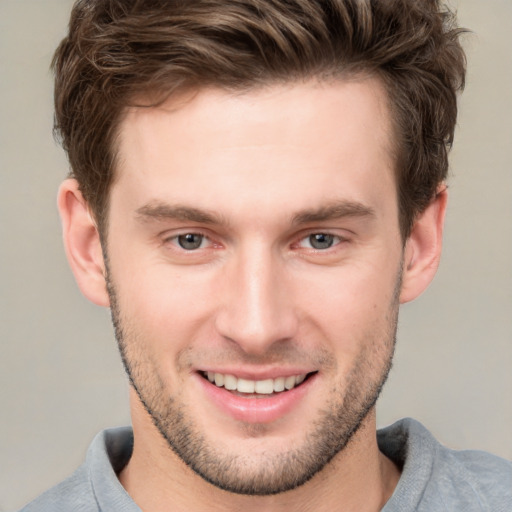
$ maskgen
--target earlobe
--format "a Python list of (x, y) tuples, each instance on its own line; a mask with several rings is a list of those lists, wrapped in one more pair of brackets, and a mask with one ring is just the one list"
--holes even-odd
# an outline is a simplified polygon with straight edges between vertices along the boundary
[(61, 185), (58, 195), (58, 207), (62, 223), (64, 244), (67, 257), (78, 285), (84, 296), (96, 304), (102, 306), (109, 307), (109, 299), (106, 285), (105, 268), (99, 233), (88, 206), (79, 189), (77, 181), (73, 179), (67, 179)]
[(426, 289), (433, 279), (438, 267), (441, 255), (443, 229), (448, 195), (446, 185), (442, 184), (438, 189), (437, 193), (425, 210), (419, 215), (415, 222), (405, 247), (400, 302), (405, 303), (411, 301), (417, 297)]

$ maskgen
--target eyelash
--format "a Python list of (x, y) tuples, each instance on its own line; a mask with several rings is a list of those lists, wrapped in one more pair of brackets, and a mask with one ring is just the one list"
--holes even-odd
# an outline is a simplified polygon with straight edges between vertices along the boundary
[[(327, 232), (320, 231), (322, 232), (313, 232), (303, 237), (299, 240), (298, 245), (303, 247), (301, 244), (305, 241), (309, 241), (310, 247), (304, 247), (310, 250), (317, 252), (325, 252), (336, 247), (347, 240), (340, 236)], [(313, 237), (317, 237), (319, 238), (315, 241), (321, 244), (322, 240), (318, 237), (328, 238), (326, 239), (332, 243), (328, 247), (320, 248), (312, 246)]]
[(199, 249), (201, 249), (204, 247), (199, 247), (195, 249), (187, 249), (180, 245), (179, 240), (181, 237), (185, 237), (191, 235), (199, 236), (202, 237), (201, 241), (201, 245), (203, 245), (204, 241), (209, 240), (212, 244), (210, 237), (206, 234), (200, 231), (191, 231), (193, 230), (185, 232), (179, 233), (166, 238), (163, 241), (164, 245), (166, 244), (170, 244), (174, 246), (179, 250), (186, 252), (191, 252), (189, 253), (195, 252)]
[[(343, 243), (348, 241), (348, 239), (340, 235), (334, 234), (327, 231), (312, 231), (300, 236), (297, 241), (291, 244), (292, 249), (296, 247), (305, 249), (310, 252), (321, 253), (325, 253), (330, 252)], [(191, 230), (173, 235), (164, 239), (162, 243), (173, 245), (178, 251), (192, 253), (199, 251), (200, 249), (213, 248), (218, 248), (222, 245), (214, 243), (210, 237), (205, 232)], [(314, 246), (304, 247), (303, 243), (311, 240), (315, 236), (323, 236), (331, 239), (332, 245), (324, 248), (312, 247)], [(179, 239), (190, 235), (193, 235), (202, 237), (199, 247), (187, 249), (180, 244)], [(210, 242), (209, 247), (201, 247), (206, 241)]]

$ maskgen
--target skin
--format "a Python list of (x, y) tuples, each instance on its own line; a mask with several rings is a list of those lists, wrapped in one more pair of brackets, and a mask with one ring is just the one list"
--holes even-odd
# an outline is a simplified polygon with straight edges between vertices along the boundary
[[(211, 88), (171, 99), (159, 108), (129, 110), (121, 125), (118, 173), (111, 190), (105, 263), (95, 223), (73, 179), (62, 184), (59, 197), (67, 254), (82, 292), (95, 303), (111, 307), (122, 352), (132, 380), (131, 405), (135, 444), (132, 458), (120, 475), (121, 482), (143, 510), (219, 510), (339, 510), (380, 510), (391, 495), (400, 475), (397, 468), (378, 451), (374, 403), (392, 359), (399, 303), (412, 300), (424, 290), (434, 276), (439, 260), (446, 195), (443, 187), (418, 219), (407, 242), (400, 237), (396, 188), (391, 151), (392, 133), (386, 94), (377, 79), (323, 83), (313, 82), (275, 86), (236, 95)], [(241, 422), (212, 402), (198, 371), (256, 375), (291, 371), (315, 373), (302, 394), (278, 419), (262, 420), (258, 414)], [(301, 486), (278, 494), (253, 496), (228, 492), (238, 482), (263, 489), (279, 481), (282, 489), (293, 487), (292, 480)], [(331, 443), (331, 454), (305, 483), (300, 479), (320, 456), (317, 438), (330, 439), (339, 432), (339, 438)], [(205, 236), (199, 248), (186, 251), (180, 245), (178, 236), (189, 233)], [(332, 246), (321, 249), (311, 247), (311, 234), (333, 234)], [(211, 458), (207, 468), (188, 467), (199, 453)], [(188, 455), (178, 437), (180, 432), (197, 443)], [(284, 468), (295, 467), (291, 480), (283, 477)], [(175, 444), (173, 452), (162, 433)], [(289, 454), (294, 453), (298, 462), (290, 463)]]

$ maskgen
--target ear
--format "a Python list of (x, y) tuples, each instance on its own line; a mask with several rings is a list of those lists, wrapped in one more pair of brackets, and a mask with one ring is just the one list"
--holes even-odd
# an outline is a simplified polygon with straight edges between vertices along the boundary
[(63, 231), (63, 237), (66, 255), (78, 285), (84, 296), (94, 303), (101, 306), (109, 307), (109, 298), (106, 285), (106, 273), (99, 233), (88, 206), (79, 189), (76, 179), (67, 179), (61, 184), (58, 195), (58, 207), (61, 219)]
[(439, 264), (441, 253), (444, 222), (448, 195), (446, 185), (442, 184), (438, 189), (436, 195), (424, 211), (418, 217), (406, 242), (404, 253), (404, 265), (402, 279), (402, 285), (400, 297), (400, 302), (405, 303), (411, 301), (417, 297), (426, 289), (433, 279)]

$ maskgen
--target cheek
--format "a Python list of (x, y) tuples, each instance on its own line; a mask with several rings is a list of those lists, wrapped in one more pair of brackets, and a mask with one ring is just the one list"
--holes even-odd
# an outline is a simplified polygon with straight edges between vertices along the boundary
[(352, 265), (342, 269), (338, 268), (333, 270), (319, 279), (318, 275), (303, 280), (300, 290), (296, 290), (296, 296), (302, 296), (301, 312), (308, 324), (323, 332), (323, 337), (331, 342), (333, 350), (344, 354), (348, 359), (361, 351), (362, 345), (383, 342), (389, 339), (389, 333), (395, 323), (396, 292), (398, 277), (397, 268), (377, 268), (372, 266)]
[(397, 270), (384, 268), (379, 269), (361, 265), (348, 265), (322, 274), (318, 273), (312, 273), (308, 276), (304, 273), (296, 279), (301, 283), (295, 290), (294, 294), (303, 296), (304, 310), (316, 311), (318, 315), (330, 317), (330, 321), (356, 324), (358, 318), (363, 317), (379, 316), (392, 302), (395, 291), (398, 274)]
[[(212, 307), (216, 302), (212, 299), (213, 287), (209, 284), (210, 280), (204, 276), (193, 275), (164, 265), (157, 266), (139, 264), (134, 270), (124, 272), (118, 266), (112, 276), (113, 282), (116, 289), (118, 307), (126, 344), (131, 346), (131, 350), (144, 350), (147, 358), (152, 360), (155, 366), (173, 366), (179, 359), (180, 353), (194, 344), (196, 339), (209, 339), (208, 333), (211, 327)], [(171, 372), (162, 371), (164, 375)]]
[(212, 277), (208, 272), (196, 269), (192, 270), (188, 267), (178, 268), (166, 263), (151, 263), (135, 262), (127, 267), (123, 274), (119, 271), (116, 281), (119, 285), (119, 290), (125, 307), (131, 310), (138, 316), (144, 316), (147, 321), (152, 320), (156, 323), (175, 323), (179, 325), (181, 320), (192, 319), (196, 316), (200, 317), (208, 307), (211, 302), (210, 298), (213, 292)]

